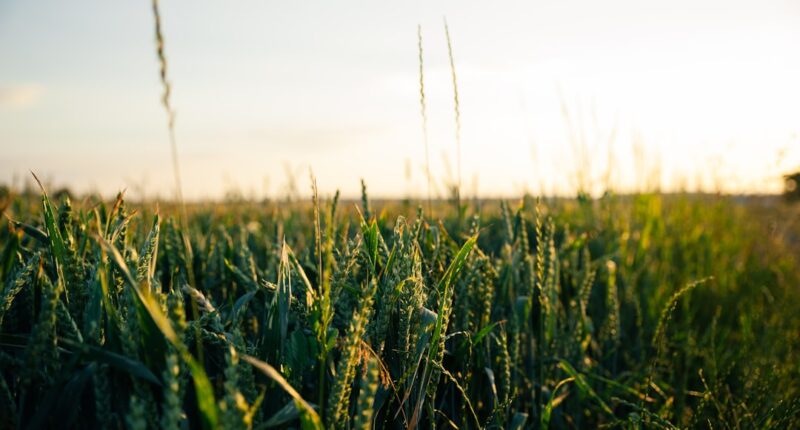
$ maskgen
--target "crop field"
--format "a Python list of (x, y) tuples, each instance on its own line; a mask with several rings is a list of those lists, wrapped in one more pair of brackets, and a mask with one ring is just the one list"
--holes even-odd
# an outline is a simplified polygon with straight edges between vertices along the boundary
[(314, 196), (310, 202), (189, 205), (186, 210), (135, 203), (48, 197), (43, 189), (41, 195), (6, 197), (0, 239), (0, 413), (3, 428), (240, 428), (244, 429), (495, 428), (633, 428), (784, 429), (800, 427), (800, 248), (796, 210), (774, 198), (740, 200), (722, 196), (638, 195), (569, 200), (474, 201), (460, 207), (441, 201), (429, 206), (387, 201), (371, 207), (366, 191), (361, 202)]
[[(481, 2), (377, 3), (167, 2), (105, 3), (0, 4), (0, 57), (8, 59), (0, 89), (0, 429), (256, 430), (487, 429), (800, 429), (800, 181), (798, 141), (798, 10), (785, 2), (755, 6), (671, 1), (657, 6), (621, 1), (560, 5), (521, 1), (483, 9)], [(309, 169), (311, 187), (298, 187), (297, 171)], [(269, 187), (282, 162), (285, 188)], [(326, 181), (320, 194), (314, 170)]]

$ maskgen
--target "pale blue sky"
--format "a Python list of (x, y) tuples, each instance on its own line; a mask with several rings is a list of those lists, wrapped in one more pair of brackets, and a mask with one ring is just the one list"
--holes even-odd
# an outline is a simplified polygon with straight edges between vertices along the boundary
[[(515, 195), (524, 190), (567, 193), (576, 187), (576, 170), (589, 171), (587, 180), (599, 188), (606, 175), (610, 140), (613, 156), (611, 180), (618, 189), (634, 189), (659, 171), (664, 188), (712, 189), (723, 177), (728, 191), (779, 191), (781, 171), (800, 167), (800, 7), (797, 1), (643, 1), (394, 2), (359, 1), (313, 2), (162, 0), (162, 12), (185, 193), (190, 198), (218, 197), (231, 187), (256, 196), (282, 194), (288, 170), (295, 172), (301, 192), (307, 193), (309, 166), (315, 173), (324, 193), (338, 188), (348, 195), (356, 195), (363, 176), (375, 196), (425, 195), (424, 152), (419, 115), (416, 30), (421, 23), (424, 37), (432, 168), (435, 177), (444, 179), (455, 158), (452, 91), (442, 19), (446, 14), (454, 44), (462, 112), (462, 180), (466, 194)], [(33, 170), (58, 185), (110, 193), (126, 187), (133, 196), (170, 196), (173, 185), (164, 112), (161, 105), (150, 1), (37, 1), (7, 0), (0, 2), (0, 182), (9, 183)], [(563, 117), (562, 103), (570, 114), (571, 127)]]

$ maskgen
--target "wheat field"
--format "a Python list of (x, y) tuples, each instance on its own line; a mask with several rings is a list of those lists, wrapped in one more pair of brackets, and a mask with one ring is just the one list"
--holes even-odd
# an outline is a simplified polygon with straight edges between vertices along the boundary
[(445, 20), (448, 79), (452, 84), (455, 174), (443, 182), (446, 193), (433, 193), (428, 108), (422, 26), (417, 26), (418, 98), (425, 158), (408, 162), (424, 166), (425, 198), (372, 201), (362, 180), (360, 200), (320, 194), (312, 174), (311, 199), (184, 201), (174, 108), (159, 2), (152, 0), (161, 106), (166, 114), (175, 199), (159, 202), (85, 194), (76, 198), (36, 179), (38, 189), (0, 189), (0, 429), (306, 429), (800, 429), (800, 228), (798, 206), (773, 195), (742, 197), (721, 194), (665, 193), (646, 186), (636, 193), (615, 193), (609, 185), (602, 196), (593, 197), (590, 153), (577, 150), (576, 199), (525, 195), (517, 199), (482, 199), (462, 194), (462, 115), (454, 39)]
[(410, 205), (388, 202), (373, 208), (366, 193), (360, 203), (314, 197), (313, 202), (189, 206), (185, 228), (177, 219), (178, 208), (126, 203), (121, 194), (116, 201), (52, 201), (43, 190), (41, 196), (7, 197), (2, 242), (0, 312), (1, 414), (4, 428), (514, 428), (792, 428), (800, 424), (800, 337), (800, 308), (797, 230), (777, 232), (763, 221), (781, 203), (743, 202), (720, 196), (609, 195), (601, 199), (466, 203), (460, 210), (445, 202), (434, 203), (436, 220)]

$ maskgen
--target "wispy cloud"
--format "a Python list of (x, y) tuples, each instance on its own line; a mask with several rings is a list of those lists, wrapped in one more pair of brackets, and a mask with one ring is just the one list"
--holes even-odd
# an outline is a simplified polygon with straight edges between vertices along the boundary
[(23, 109), (35, 105), (45, 93), (45, 89), (42, 85), (36, 84), (19, 84), (17, 85), (0, 85), (0, 108)]

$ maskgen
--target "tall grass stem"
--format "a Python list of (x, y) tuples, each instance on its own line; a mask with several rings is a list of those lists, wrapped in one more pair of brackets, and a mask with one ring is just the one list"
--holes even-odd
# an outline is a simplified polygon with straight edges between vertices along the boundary
[(448, 50), (448, 55), (451, 72), (454, 94), (455, 129), (456, 145), (457, 175), (456, 198), (458, 206), (460, 209), (462, 175), (461, 156), (461, 120), (459, 96), (457, 81), (457, 77), (452, 43), (446, 18), (443, 18)]
[(424, 80), (424, 68), (423, 43), (421, 25), (418, 25), (418, 48), (419, 72), (420, 104), (423, 136), (425, 152), (425, 163), (427, 186), (427, 194), (428, 216), (432, 216), (431, 199), (431, 176), (429, 148), (428, 124)]

